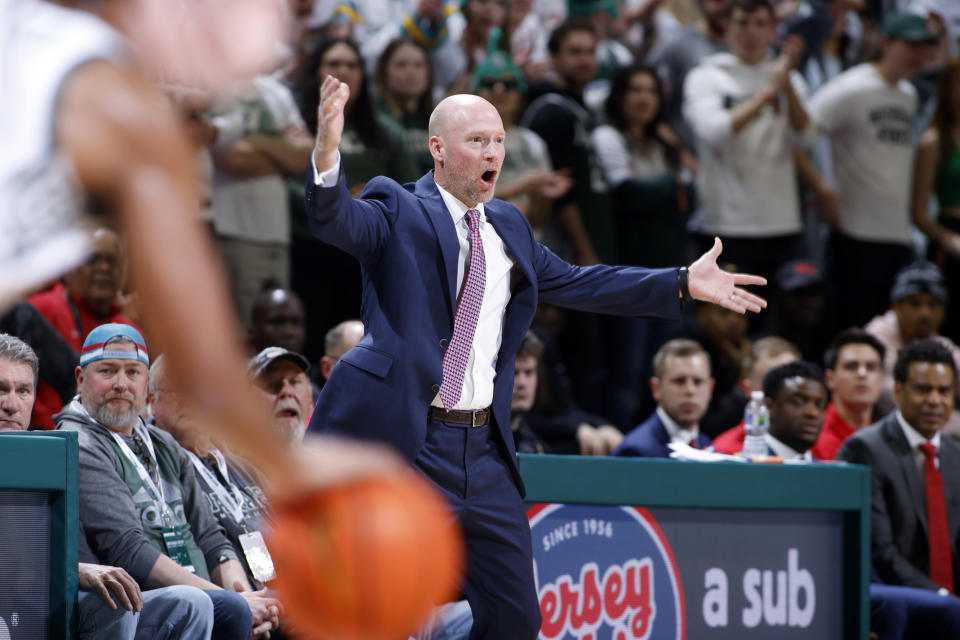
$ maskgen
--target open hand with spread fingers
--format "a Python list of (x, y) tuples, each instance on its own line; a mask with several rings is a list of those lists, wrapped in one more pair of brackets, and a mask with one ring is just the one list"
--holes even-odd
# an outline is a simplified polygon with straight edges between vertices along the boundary
[(727, 272), (719, 268), (717, 260), (722, 250), (722, 242), (716, 237), (713, 247), (699, 258), (689, 267), (688, 284), (689, 293), (694, 299), (713, 303), (739, 313), (750, 311), (756, 313), (767, 306), (766, 300), (742, 288), (746, 285), (766, 285), (766, 279), (760, 276)]

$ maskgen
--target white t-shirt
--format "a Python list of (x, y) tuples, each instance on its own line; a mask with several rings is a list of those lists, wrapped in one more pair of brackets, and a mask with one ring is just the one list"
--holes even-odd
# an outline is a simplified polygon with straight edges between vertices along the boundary
[[(691, 228), (702, 233), (739, 237), (768, 237), (798, 233), (801, 229), (795, 164), (792, 151), (795, 146), (804, 146), (811, 141), (812, 126), (803, 131), (794, 130), (789, 121), (787, 99), (781, 95), (776, 108), (766, 106), (738, 133), (733, 132), (730, 110), (768, 87), (773, 60), (769, 59), (757, 65), (746, 65), (729, 52), (710, 55), (688, 73), (684, 86), (683, 114), (696, 136), (700, 165), (697, 177), (698, 191), (703, 203), (691, 221)], [(790, 81), (801, 103), (806, 101), (806, 85), (799, 73), (791, 72)]]
[[(275, 174), (254, 178), (240, 178), (216, 169), (213, 184), (213, 214), (216, 233), (230, 238), (288, 245), (290, 241), (289, 211), (287, 181), (283, 175)], [(306, 128), (289, 89), (273, 76), (261, 76), (254, 79), (249, 87), (234, 97), (229, 104), (216, 107), (212, 121), (218, 130), (217, 145), (226, 145), (247, 134), (260, 133), (279, 137), (290, 127)]]
[(909, 205), (914, 147), (913, 125), (917, 110), (917, 92), (907, 80), (901, 80), (895, 85), (890, 85), (870, 62), (849, 69), (824, 85), (810, 100), (810, 113), (818, 128), (830, 137), (836, 188), (841, 207), (840, 229), (856, 240), (909, 244)]
[(610, 125), (600, 125), (591, 134), (591, 140), (598, 163), (609, 186), (614, 189), (627, 180), (635, 179), (640, 180), (658, 178), (671, 172), (661, 145), (657, 143), (651, 143), (647, 149), (640, 149), (629, 144), (624, 134)]
[(89, 249), (89, 237), (86, 229), (85, 202), (69, 162), (58, 152), (55, 137), (58, 98), (70, 74), (83, 64), (100, 58), (119, 62), (127, 53), (125, 41), (105, 23), (89, 13), (71, 10), (35, 0), (0, 0), (0, 190), (0, 311), (19, 294), (60, 275), (83, 261)]

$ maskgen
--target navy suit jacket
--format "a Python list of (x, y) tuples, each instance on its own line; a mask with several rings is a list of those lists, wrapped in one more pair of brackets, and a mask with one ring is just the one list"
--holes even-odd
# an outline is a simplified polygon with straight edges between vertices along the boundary
[[(307, 170), (306, 210), (314, 235), (354, 256), (361, 264), (363, 289), (361, 314), (366, 333), (360, 343), (341, 358), (322, 390), (311, 421), (310, 429), (386, 442), (414, 461), (425, 440), (428, 409), (442, 381), (442, 357), (452, 333), (457, 296), (457, 269), (459, 245), (454, 224), (430, 172), (415, 183), (402, 186), (384, 176), (372, 179), (357, 200), (349, 195), (342, 169), (338, 185), (324, 189), (314, 185), (312, 164)], [(495, 379), (492, 410), (507, 464), (520, 491), (524, 492), (517, 467), (509, 419), (516, 351), (533, 318), (538, 299), (563, 307), (604, 313), (678, 318), (683, 307), (678, 295), (677, 270), (606, 266), (578, 267), (566, 263), (536, 241), (527, 220), (513, 205), (494, 199), (484, 205), (486, 218), (494, 227), (515, 262), (511, 275), (511, 296), (505, 313)], [(318, 272), (317, 278), (337, 276)]]
[[(936, 590), (940, 587), (929, 578), (929, 550), (924, 476), (917, 464), (912, 451), (894, 412), (873, 425), (858, 431), (845, 441), (836, 459), (871, 467), (872, 488), (871, 549), (873, 566), (886, 584), (910, 586)], [(954, 594), (960, 590), (960, 444), (945, 435), (941, 435), (939, 457), (947, 512), (949, 533), (953, 555), (955, 585)]]
[[(623, 441), (611, 455), (629, 457), (650, 457), (669, 458), (671, 451), (668, 446), (670, 437), (656, 410), (650, 417), (627, 434)], [(710, 438), (699, 432), (698, 437), (698, 446), (703, 449), (710, 447)]]

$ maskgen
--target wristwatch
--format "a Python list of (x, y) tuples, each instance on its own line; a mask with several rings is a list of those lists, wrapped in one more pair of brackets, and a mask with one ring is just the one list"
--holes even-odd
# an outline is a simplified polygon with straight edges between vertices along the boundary
[(678, 281), (681, 297), (684, 302), (690, 302), (694, 300), (690, 293), (689, 288), (689, 269), (685, 265), (678, 268)]

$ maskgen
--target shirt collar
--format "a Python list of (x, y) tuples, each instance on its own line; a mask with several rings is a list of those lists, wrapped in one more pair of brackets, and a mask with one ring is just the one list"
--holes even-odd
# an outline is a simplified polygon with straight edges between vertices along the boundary
[(699, 430), (697, 424), (690, 429), (682, 429), (658, 404), (656, 412), (672, 441), (679, 441), (687, 444), (691, 442), (698, 443), (699, 437)]
[(929, 441), (925, 438), (906, 421), (901, 412), (897, 409), (896, 414), (897, 420), (906, 438), (911, 449), (915, 451), (918, 449), (919, 445), (928, 443), (933, 445), (936, 451), (939, 451), (940, 439), (940, 434), (939, 430)]
[(809, 450), (805, 452), (801, 453), (792, 448), (767, 432), (765, 438), (767, 444), (774, 453), (785, 460), (802, 460), (808, 462), (812, 462), (812, 455)]
[[(437, 183), (438, 189), (446, 207), (452, 218), (454, 225), (458, 224), (464, 217), (470, 208)], [(479, 212), (479, 220), (481, 224), (485, 221), (484, 203), (480, 202), (473, 208)]]

